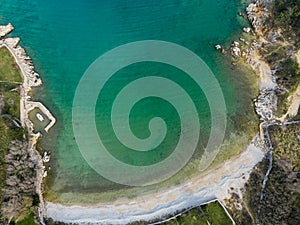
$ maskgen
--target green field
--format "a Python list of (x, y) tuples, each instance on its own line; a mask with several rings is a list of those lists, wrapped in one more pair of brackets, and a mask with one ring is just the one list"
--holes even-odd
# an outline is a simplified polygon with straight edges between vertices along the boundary
[(144, 225), (151, 224), (174, 225), (232, 225), (233, 223), (229, 217), (227, 215), (225, 211), (218, 201), (214, 201), (205, 205), (202, 205), (189, 210), (185, 211), (179, 215), (174, 217), (166, 222), (160, 223), (159, 222), (163, 220), (162, 218), (158, 218), (152, 221), (144, 222), (146, 221), (139, 221), (129, 224), (132, 225)]
[(4, 47), (0, 48), (0, 81), (13, 82), (22, 82), (22, 79), (20, 70), (14, 59), (14, 58), (10, 53), (8, 49)]
[(222, 207), (218, 202), (213, 202), (206, 205), (200, 206), (193, 209), (165, 223), (162, 224), (167, 225), (179, 225), (183, 224), (192, 225), (209, 225), (207, 224), (214, 225), (230, 225), (233, 223), (232, 222)]

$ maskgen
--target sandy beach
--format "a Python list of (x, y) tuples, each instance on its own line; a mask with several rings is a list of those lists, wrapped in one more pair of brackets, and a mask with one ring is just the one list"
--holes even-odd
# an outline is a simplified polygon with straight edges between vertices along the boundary
[(261, 55), (259, 54), (257, 50), (256, 50), (254, 51), (253, 51), (250, 57), (251, 57), (251, 60), (249, 64), (259, 77), (260, 79), (260, 89), (273, 89), (278, 85), (273, 81), (272, 77), (272, 73), (269, 65), (263, 60)]
[[(216, 169), (190, 179), (190, 181), (178, 186), (175, 186), (167, 191), (163, 191), (138, 197), (134, 199), (124, 199), (109, 203), (99, 203), (99, 205), (83, 206), (78, 205), (70, 206), (65, 206), (61, 204), (56, 204), (49, 202), (45, 202), (45, 214), (49, 217), (57, 221), (69, 223), (88, 224), (92, 223), (97, 224), (125, 224), (139, 220), (150, 220), (172, 214), (179, 210), (202, 204), (214, 199), (218, 199), (223, 200), (229, 197), (232, 191), (241, 195), (241, 191), (252, 169), (257, 163), (261, 161), (264, 156), (264, 152), (252, 143), (242, 154), (228, 161), (221, 165)], [(229, 189), (234, 186), (234, 190)]]

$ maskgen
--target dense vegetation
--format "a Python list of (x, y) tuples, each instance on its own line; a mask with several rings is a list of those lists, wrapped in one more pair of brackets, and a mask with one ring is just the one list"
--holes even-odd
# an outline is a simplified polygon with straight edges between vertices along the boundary
[[(265, 159), (257, 165), (252, 172), (248, 181), (245, 186), (245, 192), (242, 200), (236, 195), (232, 195), (227, 204), (231, 206), (231, 213), (237, 225), (254, 225), (256, 221), (254, 217), (257, 217), (257, 213), (260, 200), (260, 192), (262, 187), (262, 183), (263, 177), (266, 171), (267, 160)], [(235, 206), (237, 203), (241, 203), (242, 210), (237, 210)]]
[(21, 82), (21, 77), (20, 72), (14, 61), (13, 57), (6, 48), (0, 48), (0, 129), (1, 133), (0, 138), (0, 200), (2, 203), (2, 192), (5, 182), (6, 175), (5, 168), (4, 157), (6, 153), (10, 142), (15, 139), (23, 139), (23, 129), (18, 128), (13, 124), (12, 119), (16, 118), (18, 119), (20, 114), (19, 107), (20, 100), (19, 99), (19, 93), (16, 91), (11, 91), (17, 88), (18, 84), (11, 82)]
[(13, 57), (10, 53), (8, 49), (4, 47), (3, 47), (1, 48), (0, 49), (0, 81), (13, 82), (22, 82), (21, 74), (20, 70)]
[[(266, 225), (280, 225), (284, 224), (289, 225), (298, 225), (300, 220), (300, 136), (300, 124), (291, 124), (293, 125), (279, 126), (275, 126), (269, 127), (269, 133), (274, 148), (273, 151), (273, 164), (271, 172), (269, 175), (262, 201), (261, 202), (260, 197), (262, 186), (262, 181), (267, 169), (267, 160), (265, 159), (260, 163), (257, 166), (251, 174), (247, 184), (246, 184), (243, 202), (243, 210), (233, 210), (232, 213), (238, 225), (255, 224), (259, 221), (260, 223)], [(242, 201), (234, 196), (229, 200), (229, 204), (233, 205), (236, 202), (240, 202)]]
[(284, 165), (288, 170), (293, 171), (295, 172), (300, 171), (300, 143), (299, 145), (300, 139), (300, 124), (292, 124), (294, 125), (289, 125), (281, 127), (277, 126), (272, 127), (269, 129), (271, 134), (271, 139), (274, 146), (274, 158), (279, 160), (280, 159), (284, 160), (285, 161), (285, 165)]
[(269, 22), (273, 21), (272, 22), (276, 29), (277, 28), (281, 28), (283, 31), (283, 35), (287, 38), (291, 38), (289, 37), (295, 38), (295, 43), (298, 43), (298, 48), (299, 46), (300, 32), (300, 0), (275, 0), (271, 6), (271, 19)]
[(274, 147), (273, 154), (274, 152), (274, 161), (272, 171), (270, 174), (263, 201), (261, 203), (261, 211), (259, 218), (262, 224), (282, 224), (295, 225), (299, 224), (300, 218), (300, 179), (299, 175), (300, 167), (300, 124), (292, 124), (294, 125), (278, 126), (269, 127), (269, 131), (272, 143)]
[[(285, 170), (278, 159), (274, 161), (272, 171), (269, 175), (262, 202), (260, 199), (260, 193), (262, 186), (263, 177), (266, 171), (267, 159), (258, 164), (256, 169), (251, 174), (246, 187), (246, 191), (244, 194), (244, 206), (242, 210), (233, 210), (232, 214), (237, 225), (244, 225), (257, 224), (257, 222), (264, 225), (298, 225), (300, 220), (300, 194), (296, 189), (300, 186), (300, 182), (295, 173)], [(260, 206), (260, 214), (258, 212)], [(237, 201), (241, 201), (238, 198)]]
[(26, 216), (28, 217), (26, 217), (22, 220), (18, 222), (13, 222), (15, 221), (10, 222), (10, 224), (8, 225), (37, 225), (34, 218), (34, 214), (32, 211), (31, 213)]
[(300, 82), (300, 68), (298, 64), (295, 60), (291, 58), (287, 58), (280, 62), (280, 66), (278, 70), (276, 71), (277, 81), (278, 83), (287, 88), (290, 89), (296, 84)]
[[(6, 168), (8, 165), (5, 159), (12, 141), (18, 140), (25, 143), (24, 137), (25, 133), (23, 128), (20, 125), (20, 90), (19, 86), (22, 81), (20, 70), (13, 57), (7, 49), (3, 47), (4, 48), (0, 48), (0, 200), (1, 212), (4, 202), (8, 201), (7, 197), (4, 198), (5, 194), (6, 183), (8, 175)], [(12, 221), (10, 224), (27, 225), (37, 225), (34, 221), (34, 214), (27, 209), (27, 211), (24, 215), (24, 219), (22, 219), (16, 223)], [(29, 205), (36, 204), (36, 201), (32, 203), (31, 194), (23, 192), (21, 198), (22, 204), (27, 205), (27, 200)], [(22, 180), (26, 174), (32, 172), (32, 168), (27, 170), (14, 171), (18, 178)], [(7, 224), (7, 215), (0, 215), (0, 224)]]

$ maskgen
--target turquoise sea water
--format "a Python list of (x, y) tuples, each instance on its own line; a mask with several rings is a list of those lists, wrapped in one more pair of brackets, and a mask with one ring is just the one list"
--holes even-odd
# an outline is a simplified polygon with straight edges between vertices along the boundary
[[(250, 98), (248, 84), (225, 63), (221, 55), (214, 50), (214, 44), (223, 43), (231, 36), (241, 30), (242, 26), (238, 20), (238, 8), (240, 4), (240, 0), (155, 0), (151, 1), (131, 0), (58, 0), (45, 1), (39, 0), (0, 0), (0, 22), (4, 24), (10, 22), (16, 27), (12, 35), (21, 37), (21, 43), (32, 57), (37, 70), (41, 74), (44, 85), (40, 89), (36, 90), (35, 99), (42, 101), (52, 111), (58, 122), (48, 135), (43, 138), (42, 143), (43, 148), (52, 154), (51, 168), (51, 178), (49, 182), (49, 189), (56, 193), (79, 192), (95, 192), (123, 187), (102, 178), (89, 167), (82, 157), (75, 142), (72, 127), (72, 103), (77, 84), (88, 66), (98, 57), (113, 48), (126, 43), (143, 40), (161, 40), (173, 42), (182, 45), (199, 55), (213, 71), (221, 85), (225, 97), (229, 120), (227, 135), (238, 129), (231, 119), (242, 113), (241, 109), (248, 109)], [(179, 82), (188, 89), (197, 106), (203, 136), (200, 145), (205, 145), (210, 126), (210, 114), (206, 99), (201, 90), (197, 87), (179, 71), (168, 66), (147, 64), (129, 67), (119, 72), (127, 75), (125, 81), (116, 75), (114, 84), (106, 89), (108, 103), (118, 91), (118, 86), (141, 74), (170, 76), (175, 74)], [(167, 137), (161, 149), (154, 154), (143, 158), (137, 164), (141, 162), (151, 164), (166, 157), (170, 154), (169, 149), (176, 144), (177, 139), (173, 138), (180, 130), (178, 123), (179, 118), (172, 107), (157, 99), (146, 99), (133, 110), (133, 117), (137, 118), (132, 122), (132, 130), (142, 138), (148, 137), (149, 131), (145, 127), (153, 115), (164, 117), (172, 132)], [(113, 146), (115, 157), (130, 163), (131, 160), (116, 140), (110, 129), (103, 137), (107, 145)], [(97, 130), (102, 131), (107, 125), (105, 118), (110, 114), (106, 112), (107, 108), (98, 104), (96, 110)], [(150, 110), (145, 110), (146, 104), (155, 104)]]

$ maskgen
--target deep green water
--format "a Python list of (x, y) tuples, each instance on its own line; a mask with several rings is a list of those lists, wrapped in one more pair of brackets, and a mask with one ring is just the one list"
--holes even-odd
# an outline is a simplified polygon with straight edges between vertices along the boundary
[[(33, 59), (36, 68), (42, 77), (44, 85), (35, 92), (35, 98), (42, 101), (52, 111), (58, 122), (48, 135), (43, 138), (42, 142), (43, 148), (51, 153), (51, 177), (49, 181), (49, 190), (57, 193), (76, 192), (95, 192), (114, 189), (122, 187), (102, 178), (89, 167), (82, 157), (75, 142), (72, 125), (72, 103), (77, 84), (87, 67), (98, 57), (113, 48), (126, 43), (143, 40), (162, 40), (177, 43), (193, 51), (203, 59), (216, 76), (222, 88), (225, 97), (228, 114), (228, 126), (227, 135), (238, 131), (239, 127), (233, 122), (249, 108), (251, 95), (248, 80), (244, 78), (226, 62), (222, 56), (214, 50), (214, 45), (218, 43), (224, 43), (233, 35), (241, 30), (242, 26), (239, 21), (238, 14), (239, 0), (155, 0), (151, 1), (131, 0), (58, 0), (45, 1), (39, 0), (0, 0), (0, 23), (6, 23), (10, 22), (16, 27), (12, 35), (21, 37), (22, 45)], [(129, 67), (123, 70), (111, 81), (112, 85), (105, 87), (106, 102), (112, 101), (120, 86), (143, 74), (147, 76), (153, 75), (169, 77), (178, 77), (177, 81), (182, 84), (194, 100), (199, 114), (202, 136), (199, 146), (205, 145), (210, 126), (210, 111), (205, 97), (199, 87), (195, 86), (182, 72), (168, 66), (147, 64)], [(136, 164), (143, 163), (155, 163), (171, 154), (170, 150), (177, 142), (176, 134), (181, 131), (178, 125), (179, 117), (171, 106), (158, 99), (146, 99), (133, 109), (133, 116), (132, 129), (141, 139), (149, 136), (149, 130), (145, 128), (153, 115), (163, 117), (171, 130), (160, 149), (152, 154), (141, 158)], [(114, 136), (111, 129), (102, 133), (105, 143), (113, 148), (112, 155), (128, 163), (133, 162)], [(96, 112), (97, 130), (102, 131), (108, 127), (107, 121), (109, 113), (107, 105), (101, 106), (98, 101)]]

